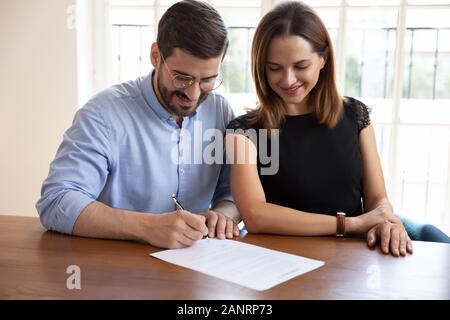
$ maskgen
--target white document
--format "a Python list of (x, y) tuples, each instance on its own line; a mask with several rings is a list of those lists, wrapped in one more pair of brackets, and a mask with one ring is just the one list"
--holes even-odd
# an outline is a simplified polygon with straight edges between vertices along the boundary
[(191, 269), (256, 290), (266, 290), (278, 284), (322, 266), (325, 262), (294, 255), (232, 240), (204, 239), (199, 241), (194, 245), (190, 247), (179, 249), (173, 249), (157, 252), (150, 255), (165, 261)]

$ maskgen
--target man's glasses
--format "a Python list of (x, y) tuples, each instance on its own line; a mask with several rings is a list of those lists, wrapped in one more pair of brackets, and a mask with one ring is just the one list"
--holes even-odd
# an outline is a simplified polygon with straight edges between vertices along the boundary
[[(173, 75), (168, 66), (163, 56), (161, 55), (162, 60), (169, 74), (172, 78), (172, 82), (174, 86), (178, 89), (184, 89), (188, 88), (198, 81), (194, 77), (183, 75), (177, 74)], [(212, 78), (203, 79), (199, 81), (199, 86), (202, 91), (207, 92), (217, 89), (222, 83), (221, 79), (217, 77), (210, 77)]]

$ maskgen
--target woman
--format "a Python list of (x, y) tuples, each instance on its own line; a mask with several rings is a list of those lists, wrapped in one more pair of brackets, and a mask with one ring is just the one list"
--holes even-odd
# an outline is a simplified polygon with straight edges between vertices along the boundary
[[(370, 123), (368, 107), (356, 99), (340, 96), (335, 81), (334, 61), (332, 43), (324, 24), (311, 8), (299, 2), (287, 2), (279, 5), (263, 17), (256, 30), (252, 46), (252, 72), (259, 101), (257, 109), (232, 121), (228, 129), (241, 129), (256, 132), (260, 129), (270, 130), (269, 148), (263, 145), (266, 141), (260, 136), (250, 139), (238, 132), (227, 134), (226, 141), (227, 154), (232, 164), (231, 185), (233, 195), (241, 215), (249, 232), (307, 236), (356, 234), (367, 233), (368, 247), (374, 247), (379, 239), (383, 252), (397, 256), (412, 253), (412, 242), (401, 221), (394, 213), (386, 192), (382, 170), (377, 151), (373, 127)], [(270, 157), (279, 156), (279, 166), (276, 174), (264, 174), (262, 169), (268, 166), (261, 159), (261, 149), (277, 151)]]

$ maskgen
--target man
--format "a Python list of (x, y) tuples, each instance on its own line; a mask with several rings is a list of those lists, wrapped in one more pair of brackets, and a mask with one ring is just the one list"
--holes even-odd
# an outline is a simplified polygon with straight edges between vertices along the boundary
[[(96, 95), (76, 114), (73, 124), (64, 135), (64, 139), (51, 166), (48, 178), (44, 181), (40, 199), (36, 205), (42, 223), (47, 229), (80, 236), (143, 241), (162, 248), (178, 248), (192, 245), (206, 235), (223, 239), (238, 235), (238, 214), (229, 190), (229, 168), (217, 162), (212, 164), (199, 161), (197, 153), (190, 157), (191, 150), (203, 151), (208, 145), (202, 138), (205, 131), (215, 129), (223, 133), (228, 123), (234, 116), (228, 102), (221, 96), (212, 92), (221, 82), (217, 77), (228, 44), (227, 31), (222, 19), (216, 10), (204, 2), (186, 0), (177, 3), (168, 9), (159, 22), (157, 41), (151, 48), (151, 61), (155, 69), (147, 76), (112, 87)], [(171, 198), (172, 193), (178, 197), (185, 210), (177, 210)], [(223, 143), (220, 138), (213, 143)]]

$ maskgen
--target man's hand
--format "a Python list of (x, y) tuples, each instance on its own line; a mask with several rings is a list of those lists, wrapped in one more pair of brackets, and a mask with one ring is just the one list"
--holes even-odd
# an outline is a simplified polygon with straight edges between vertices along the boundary
[(383, 253), (387, 254), (391, 253), (392, 255), (397, 257), (401, 255), (404, 256), (408, 253), (413, 253), (412, 242), (406, 231), (404, 227), (401, 223), (393, 223), (386, 219), (385, 221), (376, 225), (369, 230), (367, 234), (367, 242), (369, 247), (374, 247), (379, 239), (381, 244), (381, 249)]
[(201, 214), (206, 218), (206, 223), (208, 227), (208, 236), (211, 238), (217, 236), (217, 238), (222, 239), (228, 238), (230, 239), (235, 236), (239, 236), (239, 229), (235, 221), (223, 214), (217, 211), (213, 210), (209, 210)]
[(153, 246), (164, 248), (179, 248), (191, 246), (197, 241), (201, 239), (209, 233), (205, 223), (205, 217), (201, 215), (191, 213), (185, 210), (180, 211), (154, 215), (147, 221), (149, 222), (148, 226), (144, 223), (142, 231), (144, 235), (142, 238)]

